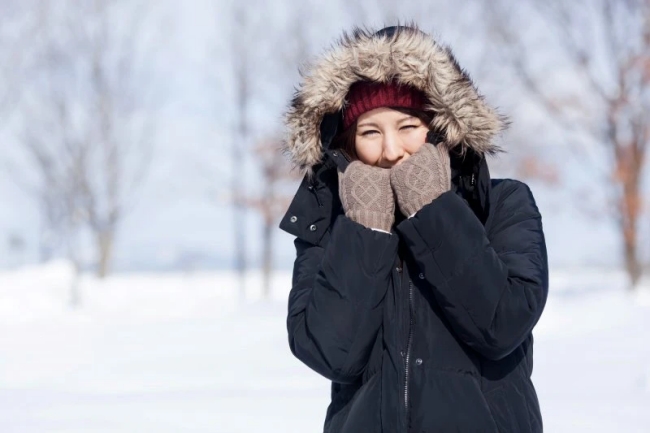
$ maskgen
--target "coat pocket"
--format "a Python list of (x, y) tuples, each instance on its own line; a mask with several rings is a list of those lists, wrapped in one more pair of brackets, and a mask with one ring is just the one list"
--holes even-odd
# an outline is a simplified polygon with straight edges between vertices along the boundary
[(485, 394), (485, 397), (493, 417), (500, 432), (509, 433), (507, 432), (527, 433), (537, 431), (532, 429), (526, 394), (513, 385), (507, 384), (500, 388), (492, 390)]
[(381, 431), (381, 371), (374, 374), (368, 381), (363, 384), (346, 404), (339, 411), (332, 415), (332, 417), (326, 424), (325, 433), (376, 433)]

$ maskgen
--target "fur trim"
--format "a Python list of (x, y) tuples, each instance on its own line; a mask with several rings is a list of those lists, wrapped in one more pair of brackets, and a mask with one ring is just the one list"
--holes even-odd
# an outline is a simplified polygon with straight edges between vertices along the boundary
[(505, 127), (507, 121), (485, 102), (466, 72), (461, 69), (449, 48), (440, 45), (428, 35), (413, 27), (398, 27), (392, 35), (379, 35), (367, 30), (355, 29), (352, 34), (345, 34), (335, 46), (302, 74), (303, 81), (297, 89), (290, 107), (285, 116), (288, 133), (284, 147), (294, 163), (304, 172), (310, 173), (312, 167), (321, 161), (322, 153), (320, 134), (320, 125), (326, 113), (336, 113), (344, 108), (345, 98), (351, 85), (358, 80), (388, 82), (394, 79), (400, 83), (412, 86), (424, 92), (430, 103), (428, 107), (435, 115), (430, 128), (441, 132), (449, 149), (460, 146), (462, 152), (470, 148), (482, 154), (493, 154), (501, 150), (492, 141), (493, 137)]

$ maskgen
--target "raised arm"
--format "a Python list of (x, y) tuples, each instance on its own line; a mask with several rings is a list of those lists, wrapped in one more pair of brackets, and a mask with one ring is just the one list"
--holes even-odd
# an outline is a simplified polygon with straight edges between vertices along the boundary
[(300, 239), (295, 242), (297, 257), (294, 265), (293, 286), (290, 294), (288, 324), (291, 351), (308, 366), (333, 381), (350, 384), (359, 378), (366, 366), (382, 322), (383, 301), (390, 283), (391, 271), (396, 260), (398, 237), (389, 233), (394, 220), (394, 200), (388, 170), (368, 166), (358, 161), (350, 164), (344, 172), (339, 174), (339, 193), (345, 214), (336, 219), (326, 246), (319, 246)]
[(525, 184), (513, 181), (502, 184), (501, 201), (492, 205), (496, 208), (488, 221), (489, 233), (465, 202), (451, 191), (443, 194), (398, 226), (399, 233), (408, 246), (445, 315), (458, 337), (470, 347), (488, 358), (499, 359), (508, 355), (524, 341), (540, 318), (546, 302), (548, 290), (548, 263), (541, 218), (531, 192)]
[(333, 228), (330, 240), (325, 248), (313, 245), (299, 239), (295, 241), (297, 255), (294, 266), (292, 290), (289, 299), (289, 311), (287, 323), (291, 350), (295, 356), (312, 369), (331, 380), (343, 383), (351, 383), (358, 379), (366, 367), (372, 347), (382, 323), (383, 301), (390, 283), (391, 274), (397, 251), (397, 236), (371, 230), (342, 215), (337, 220)]

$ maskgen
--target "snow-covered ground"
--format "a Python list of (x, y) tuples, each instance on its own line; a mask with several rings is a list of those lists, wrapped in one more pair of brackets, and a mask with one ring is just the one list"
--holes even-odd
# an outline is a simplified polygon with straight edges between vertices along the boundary
[[(277, 275), (271, 301), (259, 301), (259, 290), (251, 290), (245, 303), (236, 294), (236, 279), (229, 273), (163, 274), (116, 276), (102, 283), (86, 276), (80, 281), (81, 305), (75, 309), (68, 307), (70, 272), (64, 262), (0, 274), (0, 433), (177, 432), (320, 432), (329, 396), (329, 384), (292, 357), (288, 348), (285, 325), (286, 297), (291, 275)], [(551, 293), (544, 316), (535, 331), (535, 378), (547, 432), (650, 432), (650, 284), (646, 283), (636, 296), (623, 291), (621, 273), (580, 269), (552, 271)], [(248, 288), (260, 287), (257, 275), (249, 275)]]

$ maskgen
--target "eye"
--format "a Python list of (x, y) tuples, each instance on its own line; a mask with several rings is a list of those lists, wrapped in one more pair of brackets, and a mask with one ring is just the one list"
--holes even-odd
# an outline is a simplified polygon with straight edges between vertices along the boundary
[(417, 125), (405, 125), (401, 127), (400, 130), (413, 129), (417, 128), (419, 126)]
[(365, 130), (361, 135), (365, 137), (365, 136), (369, 136), (373, 134), (378, 133), (378, 131), (376, 130)]

